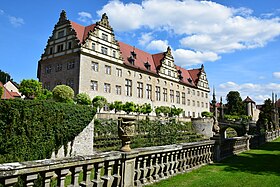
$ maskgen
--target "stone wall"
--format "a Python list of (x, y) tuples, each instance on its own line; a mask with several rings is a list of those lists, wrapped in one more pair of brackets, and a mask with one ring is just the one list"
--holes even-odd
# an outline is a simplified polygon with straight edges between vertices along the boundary
[(211, 118), (192, 118), (191, 121), (192, 121), (192, 125), (196, 132), (197, 133), (204, 135), (207, 138), (209, 138), (213, 136), (212, 128), (213, 124), (213, 119)]

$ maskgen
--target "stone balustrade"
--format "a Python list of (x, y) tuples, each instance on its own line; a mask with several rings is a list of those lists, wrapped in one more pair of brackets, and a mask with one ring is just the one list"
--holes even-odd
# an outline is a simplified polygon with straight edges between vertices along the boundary
[(213, 161), (213, 157), (214, 141), (209, 141), (163, 146), (152, 147), (135, 149), (128, 153), (115, 151), (113, 152), (105, 152), (96, 153), (90, 156), (79, 156), (61, 159), (49, 159), (16, 163), (8, 163), (0, 165), (0, 184), (7, 186), (14, 186), (21, 178), (25, 186), (33, 186), (40, 175), (42, 182), (42, 186), (49, 187), (52, 179), (56, 179), (56, 186), (66, 186), (66, 176), (70, 182), (69, 186), (77, 187), (79, 186), (114, 187), (143, 186), (193, 169)]

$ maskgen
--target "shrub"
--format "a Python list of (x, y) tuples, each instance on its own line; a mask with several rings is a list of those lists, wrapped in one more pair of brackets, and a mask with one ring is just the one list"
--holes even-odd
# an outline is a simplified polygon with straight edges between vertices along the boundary
[(90, 105), (91, 104), (91, 100), (89, 95), (86, 93), (80, 93), (76, 95), (75, 100), (77, 103), (77, 104), (86, 105)]
[(211, 117), (209, 118), (213, 117), (213, 113), (207, 111), (203, 111), (201, 114), (202, 117)]
[(53, 91), (53, 97), (55, 101), (60, 102), (69, 103), (73, 102), (74, 94), (74, 92), (72, 88), (66, 85), (58, 85), (53, 89), (52, 93)]
[(99, 112), (98, 110), (99, 113), (103, 107), (108, 103), (106, 98), (102, 96), (97, 96), (93, 98), (92, 103), (93, 107), (98, 108)]
[(23, 79), (20, 84), (19, 87), (19, 92), (23, 93), (22, 94), (26, 96), (26, 98), (31, 99), (36, 98), (40, 93), (42, 89), (42, 85), (39, 81), (32, 79), (27, 80), (29, 79)]

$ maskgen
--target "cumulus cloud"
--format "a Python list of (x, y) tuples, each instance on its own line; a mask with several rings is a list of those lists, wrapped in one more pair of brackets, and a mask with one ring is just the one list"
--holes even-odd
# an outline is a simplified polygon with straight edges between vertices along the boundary
[(166, 40), (162, 41), (164, 40), (155, 40), (151, 41), (147, 46), (147, 49), (157, 51), (163, 52), (161, 51), (166, 51), (166, 50), (168, 46), (168, 41)]
[(9, 16), (9, 20), (11, 24), (15, 27), (18, 27), (26, 23), (24, 21), (23, 19), (19, 17)]
[[(130, 31), (143, 28), (153, 30), (153, 32), (160, 31), (167, 31), (176, 34), (180, 40), (181, 47), (204, 54), (212, 52), (211, 58), (206, 60), (212, 61), (214, 52), (218, 54), (223, 53), (233, 52), (237, 50), (247, 49), (266, 46), (265, 45), (270, 41), (280, 35), (280, 18), (259, 18), (252, 16), (252, 10), (244, 7), (238, 8), (231, 8), (212, 1), (180, 0), (146, 0), (139, 3), (125, 3), (118, 0), (111, 0), (97, 13), (101, 16), (102, 13), (106, 12), (110, 18), (110, 22), (115, 30), (120, 31)], [(142, 44), (146, 42), (144, 38), (138, 42)], [(165, 8), (157, 8), (159, 7), (167, 7)], [(199, 57), (202, 55), (196, 55)]]
[(273, 77), (279, 79), (280, 79), (280, 72), (273, 72)]
[(221, 95), (226, 96), (229, 91), (239, 91), (239, 92), (244, 100), (248, 95), (250, 97), (256, 102), (260, 104), (262, 104), (264, 100), (271, 97), (271, 96), (268, 94), (273, 92), (276, 93), (280, 93), (280, 84), (276, 83), (258, 84), (250, 83), (238, 84), (234, 82), (228, 81), (230, 82), (226, 82), (219, 85), (218, 94)]
[(146, 33), (142, 33), (140, 39), (139, 37), (138, 43), (143, 46), (150, 42), (153, 38), (152, 33), (153, 32), (150, 32)]
[(78, 20), (85, 23), (89, 24), (93, 22), (92, 19), (92, 15), (90, 13), (86, 12), (79, 12), (78, 15), (79, 15)]

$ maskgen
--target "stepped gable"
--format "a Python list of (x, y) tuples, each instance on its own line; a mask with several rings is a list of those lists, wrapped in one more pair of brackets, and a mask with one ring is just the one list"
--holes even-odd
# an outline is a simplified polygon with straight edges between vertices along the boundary
[[(190, 74), (189, 70), (187, 70), (179, 66), (176, 66), (175, 64), (175, 66), (178, 71), (180, 70), (181, 72), (182, 79), (179, 81), (187, 85), (191, 86), (195, 86), (194, 82)], [(189, 81), (190, 80), (192, 81)]]
[[(128, 66), (133, 67), (152, 73), (157, 74), (155, 63), (151, 54), (148, 53), (139, 49), (127, 44), (119, 41), (120, 50), (122, 54), (122, 56), (124, 60), (124, 64)], [(133, 50), (136, 55), (136, 56), (134, 60), (134, 66), (130, 61), (129, 63), (129, 59), (132, 55), (131, 52), (132, 54)], [(147, 63), (147, 61), (150, 65), (150, 70), (149, 70), (145, 67), (145, 63)]]
[(97, 24), (94, 24), (87, 26), (86, 27), (79, 24), (75, 22), (71, 21), (70, 22), (70, 23), (73, 29), (75, 30), (77, 38), (78, 38), (80, 42), (78, 43), (83, 43), (86, 39), (88, 37), (88, 33), (91, 31), (93, 31), (96, 25)]
[(161, 61), (164, 57), (164, 52), (156, 54), (154, 54), (152, 55), (155, 65), (156, 68), (158, 69), (161, 65)]

